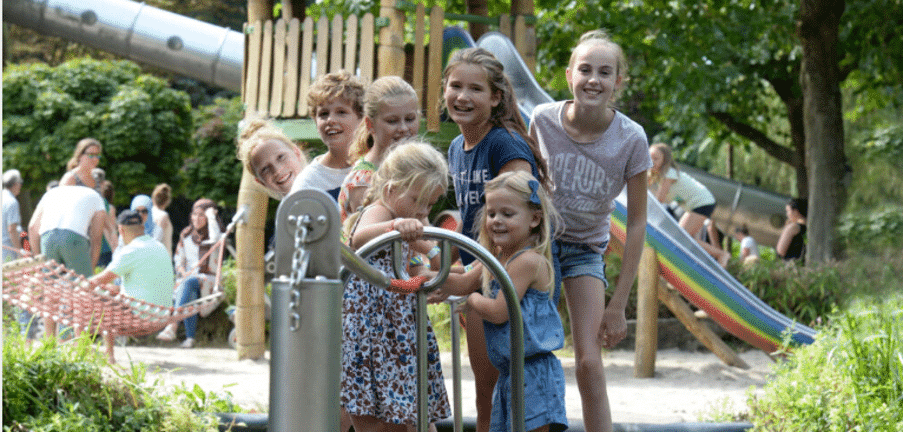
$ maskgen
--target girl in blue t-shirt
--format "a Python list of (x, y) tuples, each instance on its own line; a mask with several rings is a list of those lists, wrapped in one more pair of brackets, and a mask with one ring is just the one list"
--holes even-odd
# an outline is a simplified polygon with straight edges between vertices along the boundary
[[(455, 52), (444, 71), (443, 81), (445, 106), (449, 116), (459, 127), (461, 134), (451, 142), (448, 153), (449, 165), (455, 191), (457, 205), (461, 213), (463, 234), (475, 239), (474, 225), (477, 213), (483, 205), (482, 201), (484, 184), (505, 171), (528, 171), (544, 185), (548, 183), (547, 170), (536, 142), (529, 137), (517, 104), (513, 88), (504, 73), (502, 64), (487, 50), (480, 48), (469, 48)], [(493, 390), (498, 374), (487, 357), (482, 319), (475, 314), (466, 314), (467, 342), (470, 362), (475, 375), (477, 414), (477, 431), (487, 431), (489, 427)], [(475, 259), (467, 253), (461, 253), (462, 264), (469, 264)]]

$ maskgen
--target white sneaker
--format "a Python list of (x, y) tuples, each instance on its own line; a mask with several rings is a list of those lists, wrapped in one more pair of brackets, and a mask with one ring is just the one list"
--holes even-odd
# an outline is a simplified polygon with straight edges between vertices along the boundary
[(181, 345), (182, 348), (186, 348), (189, 349), (194, 347), (196, 340), (193, 338), (187, 338)]

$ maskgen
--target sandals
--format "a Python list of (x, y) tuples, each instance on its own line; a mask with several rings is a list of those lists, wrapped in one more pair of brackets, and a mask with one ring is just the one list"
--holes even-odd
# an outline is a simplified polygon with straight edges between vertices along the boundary
[(168, 324), (162, 331), (156, 335), (156, 339), (169, 342), (176, 340), (176, 334), (177, 326), (173, 324)]

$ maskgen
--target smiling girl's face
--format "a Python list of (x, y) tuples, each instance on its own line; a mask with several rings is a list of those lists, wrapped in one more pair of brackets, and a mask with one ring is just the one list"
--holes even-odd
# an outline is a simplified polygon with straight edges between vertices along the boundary
[(256, 146), (251, 152), (251, 165), (254, 170), (255, 178), (265, 187), (283, 196), (290, 192), (295, 178), (302, 169), (301, 152), (297, 146), (290, 146), (278, 140), (270, 139)]
[(365, 117), (365, 122), (373, 137), (375, 147), (382, 148), (387, 148), (391, 145), (412, 137), (418, 133), (419, 125), (419, 110), (417, 98), (405, 96), (386, 99), (381, 105), (378, 114), (373, 118)]

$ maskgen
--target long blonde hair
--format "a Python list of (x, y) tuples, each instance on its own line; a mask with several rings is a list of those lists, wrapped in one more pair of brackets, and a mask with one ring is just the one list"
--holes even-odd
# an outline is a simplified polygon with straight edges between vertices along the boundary
[[(528, 172), (519, 170), (502, 173), (485, 184), (484, 193), (485, 198), (491, 191), (505, 189), (520, 197), (529, 209), (541, 212), (541, 223), (531, 231), (531, 237), (532, 241), (530, 250), (546, 258), (547, 269), (550, 276), (550, 281), (547, 288), (551, 297), (553, 293), (554, 283), (551, 248), (555, 227), (561, 227), (559, 214), (555, 209), (545, 188), (541, 187), (539, 181)], [(486, 205), (484, 205), (479, 212), (478, 220), (480, 221), (478, 233), (478, 242), (489, 251), (495, 254), (496, 246), (492, 241), (486, 227)], [(489, 295), (492, 277), (488, 268), (484, 265), (483, 276), (483, 287), (484, 295)]]
[[(384, 76), (372, 82), (365, 91), (363, 99), (363, 111), (364, 117), (374, 120), (384, 108), (387, 101), (395, 99), (410, 98), (418, 103), (417, 93), (411, 85), (399, 76)], [(354, 164), (370, 150), (374, 144), (373, 137), (365, 121), (361, 121), (356, 130), (349, 150), (349, 163)], [(420, 116), (420, 110), (417, 115)]]
[(78, 142), (75, 148), (72, 156), (67, 163), (66, 167), (67, 171), (70, 171), (76, 167), (79, 163), (79, 159), (90, 147), (95, 146), (102, 151), (102, 147), (100, 142), (96, 139), (88, 137), (90, 138), (84, 138), (79, 141)]
[(423, 204), (437, 189), (448, 190), (449, 176), (448, 167), (444, 155), (428, 143), (417, 141), (409, 141), (393, 147), (379, 167), (374, 173), (371, 184), (366, 193), (361, 208), (347, 218), (344, 228), (347, 238), (351, 239), (354, 228), (364, 208), (374, 203), (383, 201), (389, 188), (398, 188), (407, 189), (417, 186), (421, 188), (417, 203)]
[(612, 97), (610, 99), (610, 106), (617, 101), (628, 78), (627, 75), (628, 65), (626, 57), (621, 46), (613, 41), (608, 33), (602, 29), (587, 31), (581, 36), (577, 45), (573, 48), (568, 65), (568, 70), (573, 67), (578, 49), (585, 46), (602, 46), (614, 49), (616, 57), (616, 74), (621, 80), (621, 85), (614, 89)]
[(679, 169), (673, 158), (672, 149), (670, 146), (664, 143), (657, 143), (650, 146), (650, 149), (659, 152), (662, 156), (662, 164), (658, 171), (650, 170), (650, 174), (648, 182), (649, 185), (658, 184), (665, 177), (670, 169), (675, 169), (677, 173)]
[[(302, 167), (308, 164), (306, 155), (282, 130), (270, 121), (260, 118), (252, 118), (247, 120), (247, 124), (243, 127), (237, 142), (237, 159), (241, 161), (247, 170), (260, 180), (257, 171), (252, 165), (252, 160), (251, 155), (256, 147), (261, 144), (270, 140), (278, 142), (282, 144), (287, 148), (294, 150), (299, 150)], [(268, 193), (273, 193), (268, 190)]]

